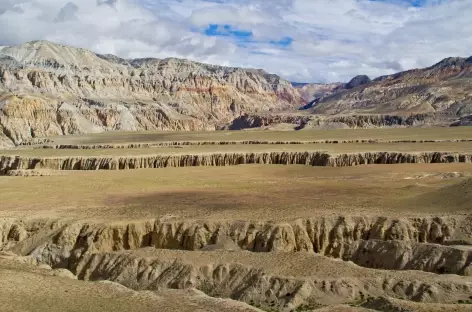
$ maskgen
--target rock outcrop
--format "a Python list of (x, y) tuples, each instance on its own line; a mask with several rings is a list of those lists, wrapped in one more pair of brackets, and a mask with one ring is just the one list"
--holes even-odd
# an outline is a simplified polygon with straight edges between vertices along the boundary
[(448, 58), (428, 68), (411, 70), (387, 76), (383, 76), (366, 83), (347, 90), (342, 90), (320, 100), (311, 108), (312, 112), (319, 114), (373, 114), (410, 114), (442, 112), (452, 113), (458, 117), (472, 114), (472, 85), (471, 81), (472, 75), (472, 57), (468, 58)]
[[(74, 261), (87, 254), (125, 250), (133, 250), (145, 247), (151, 247), (162, 249), (198, 250), (206, 246), (230, 240), (242, 249), (257, 252), (290, 252), (307, 251), (355, 262), (368, 267), (392, 269), (407, 269), (414, 268), (427, 271), (440, 271), (465, 275), (472, 275), (472, 250), (461, 250), (451, 247), (438, 245), (470, 233), (470, 220), (465, 217), (399, 218), (354, 217), (325, 217), (297, 220), (290, 223), (252, 222), (237, 221), (231, 222), (178, 221), (174, 220), (153, 220), (123, 224), (100, 224), (59, 221), (35, 221), (8, 219), (0, 223), (0, 250), (11, 250), (20, 255), (31, 255), (40, 261), (55, 266), (62, 264), (66, 268)], [(373, 260), (372, 254), (376, 254), (377, 260)]]
[[(472, 114), (471, 94), (472, 59), (451, 58), (445, 60), (429, 68), (409, 71), (371, 80), (365, 76), (358, 76), (346, 84), (309, 84), (297, 87), (279, 77), (260, 70), (223, 67), (204, 64), (178, 59), (142, 59), (126, 60), (110, 55), (99, 55), (87, 50), (69, 47), (44, 41), (35, 41), (12, 47), (5, 47), (0, 50), (0, 148), (8, 148), (36, 137), (100, 132), (104, 131), (173, 130), (184, 131), (221, 129), (230, 123), (230, 128), (239, 129), (277, 123), (293, 123), (298, 130), (305, 127), (378, 127), (413, 126), (435, 124), (448, 125), (452, 123), (460, 125), (469, 123), (458, 118)], [(325, 118), (294, 114), (302, 106), (308, 113), (338, 115)], [(281, 112), (292, 113), (276, 117), (266, 117), (267, 113), (273, 114)], [(388, 116), (360, 116), (363, 114), (379, 114)], [(253, 116), (266, 121), (249, 120)]]
[(301, 114), (244, 114), (236, 118), (228, 125), (224, 128), (231, 130), (239, 130), (253, 128), (267, 128), (279, 124), (291, 124), (295, 130), (314, 128), (330, 129), (345, 128), (364, 128), (417, 127), (442, 124), (448, 125), (454, 120), (453, 116), (446, 114), (432, 114), (413, 114), (408, 116), (386, 115), (349, 115), (329, 116)]
[(308, 83), (306, 84), (293, 84), (295, 88), (299, 89), (299, 91), (303, 99), (308, 103), (309, 103), (316, 99), (319, 99), (332, 94), (336, 92), (345, 84), (341, 83), (320, 84), (316, 83)]
[(371, 80), (368, 76), (364, 75), (358, 75), (350, 80), (348, 83), (343, 86), (345, 90), (346, 89), (351, 89), (367, 84), (371, 82)]
[(55, 44), (43, 41), (34, 41), (19, 46), (3, 48), (0, 52), (0, 103), (0, 145), (5, 146), (13, 143), (17, 144), (32, 137), (119, 130), (213, 130), (219, 125), (228, 122), (243, 112), (274, 111), (298, 107), (303, 100), (289, 82), (261, 70), (233, 68), (209, 65), (178, 59), (150, 59), (120, 60), (115, 57), (97, 55), (89, 51)]
[(468, 115), (468, 116), (461, 117), (460, 119), (452, 124), (450, 125), (453, 126), (472, 126), (472, 115)]
[[(144, 250), (145, 257), (131, 253), (97, 253), (83, 259), (76, 268), (79, 277), (89, 281), (103, 278), (120, 283), (133, 289), (143, 289), (154, 290), (160, 287), (182, 289), (195, 287), (213, 296), (230, 298), (265, 308), (275, 308), (282, 311), (290, 311), (310, 302), (314, 305), (319, 304), (351, 302), (373, 296), (386, 295), (422, 302), (451, 301), (457, 298), (466, 298), (472, 289), (466, 280), (458, 279), (454, 281), (445, 282), (438, 276), (431, 276), (424, 274), (395, 274), (365, 270), (365, 277), (340, 276), (326, 277), (309, 276), (305, 277), (286, 277), (271, 272), (270, 268), (265, 269), (237, 263), (219, 263), (217, 259), (204, 263), (191, 263), (178, 259), (166, 259), (158, 253), (153, 257), (151, 252)], [(337, 264), (326, 262), (326, 268), (332, 267)], [(347, 266), (339, 262), (338, 266)], [(351, 270), (359, 271), (354, 266)]]
[(262, 164), (297, 165), (342, 167), (369, 164), (429, 163), (472, 163), (472, 154), (466, 153), (433, 152), (413, 153), (391, 152), (372, 152), (341, 154), (331, 154), (324, 152), (247, 152), (245, 153), (214, 153), (155, 155), (106, 157), (106, 156), (37, 157), (31, 156), (0, 156), (0, 175), (4, 175), (13, 170), (49, 169), (54, 170), (119, 170), (153, 168), (204, 166), (227, 166), (249, 164)]
[[(2, 254), (18, 261), (35, 264), (47, 264), (56, 269), (67, 269), (83, 280), (108, 280), (136, 290), (156, 290), (161, 288), (184, 289), (196, 288), (211, 296), (236, 299), (252, 305), (289, 311), (303, 305), (312, 305), (357, 302), (379, 296), (389, 296), (422, 302), (456, 302), (467, 298), (472, 290), (468, 276), (472, 276), (472, 248), (444, 246), (451, 239), (471, 232), (470, 219), (465, 216), (391, 219), (380, 217), (346, 217), (305, 218), (283, 223), (234, 221), (216, 222), (164, 219), (108, 224), (54, 220), (27, 220), (5, 219), (0, 221), (0, 251), (14, 252)], [(422, 272), (402, 271), (412, 269), (436, 273), (459, 274), (446, 280), (441, 275)], [(330, 259), (321, 255), (353, 262), (366, 268), (359, 267), (351, 263)], [(215, 246), (230, 246), (229, 251), (215, 249)], [(297, 264), (306, 269), (306, 273), (290, 266)], [(266, 266), (268, 260), (275, 262)]]

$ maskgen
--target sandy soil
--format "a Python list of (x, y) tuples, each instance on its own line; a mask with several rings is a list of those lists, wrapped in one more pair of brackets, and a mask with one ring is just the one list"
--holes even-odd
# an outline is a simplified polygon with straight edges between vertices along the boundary
[(246, 304), (228, 299), (218, 299), (209, 297), (201, 293), (188, 290), (165, 290), (154, 292), (136, 292), (114, 283), (94, 282), (86, 282), (52, 275), (52, 271), (38, 268), (28, 265), (0, 259), (0, 290), (1, 312), (8, 312), (45, 311), (52, 312), (112, 311), (117, 312), (140, 311), (145, 312), (166, 311), (197, 311), (202, 312), (207, 311), (211, 312), (228, 311), (260, 311)]
[(2, 203), (0, 207), (0, 216), (31, 217), (60, 217), (84, 219), (125, 220), (147, 219), (168, 216), (180, 218), (219, 220), (223, 219), (258, 220), (291, 220), (297, 218), (336, 214), (359, 215), (365, 214), (399, 216), (471, 213), (469, 182), (472, 175), (472, 166), (468, 164), (402, 164), (398, 165), (372, 165), (357, 167), (329, 168), (325, 167), (249, 165), (233, 167), (198, 167), (145, 170), (85, 172), (81, 171), (60, 172), (60, 175), (28, 177), (0, 177), (0, 188), (2, 192)]
[(249, 152), (282, 152), (286, 151), (305, 152), (327, 152), (331, 154), (370, 152), (406, 152), (410, 153), (427, 152), (472, 152), (472, 142), (440, 142), (438, 143), (372, 143), (374, 144), (362, 143), (328, 144), (304, 144), (282, 145), (266, 145), (262, 144), (244, 145), (218, 145), (188, 146), (180, 148), (171, 147), (119, 149), (35, 149), (25, 148), (6, 150), (0, 151), (0, 155), (30, 156), (43, 157), (89, 156), (129, 156), (152, 155), (185, 154), (226, 153)]
[[(32, 222), (28, 231), (22, 229), (20, 220), (10, 227), (7, 218), (30, 219), (69, 219), (127, 226), (131, 221), (160, 219), (220, 221), (227, 220), (278, 222), (321, 216), (336, 216), (415, 217), (458, 216), (452, 222), (472, 213), (472, 165), (465, 163), (434, 164), (365, 165), (356, 167), (311, 167), (299, 165), (246, 165), (230, 167), (195, 167), (113, 171), (45, 171), (30, 172), (33, 176), (0, 176), (0, 218), (5, 218), (0, 247), (26, 254), (32, 254), (54, 266), (71, 255), (70, 248), (84, 244), (94, 253), (109, 256), (102, 268), (114, 268), (113, 256), (135, 257), (139, 259), (164, 261), (211, 267), (215, 264), (239, 264), (264, 272), (254, 285), (264, 282), (264, 274), (306, 282), (318, 279), (333, 281), (348, 279), (359, 281), (398, 280), (400, 288), (427, 295), (445, 291), (447, 298), (435, 297), (436, 302), (455, 302), (468, 296), (468, 286), (461, 286), (455, 290), (450, 285), (469, 285), (471, 277), (448, 274), (436, 274), (419, 271), (398, 271), (371, 269), (353, 264), (306, 252), (273, 252), (257, 253), (239, 250), (238, 245), (229, 246), (234, 251), (220, 250), (221, 246), (209, 245), (198, 251), (141, 248), (150, 245), (140, 242), (130, 245), (131, 238), (118, 230), (98, 230), (87, 236), (81, 231), (76, 233), (73, 225), (58, 236), (60, 229), (47, 228), (51, 223)], [(115, 283), (86, 282), (54, 275), (54, 271), (0, 258), (0, 311), (259, 311), (247, 304), (227, 299), (215, 299), (193, 289), (181, 290), (133, 291)], [(394, 140), (441, 140), (472, 139), (472, 131), (467, 128), (435, 128), (429, 129), (376, 129), (316, 131), (247, 131), (199, 133), (154, 132), (142, 133), (104, 133), (91, 135), (52, 138), (51, 144), (100, 144), (177, 141), (292, 140), (348, 140), (365, 139)], [(422, 152), (427, 151), (472, 152), (472, 142), (439, 142), (435, 143), (365, 143), (282, 145), (240, 145), (192, 146), (181, 148), (143, 148), (80, 150), (33, 149), (29, 147), (6, 151), (0, 151), (0, 155), (19, 155), (44, 157), (75, 156), (114, 156), (254, 151), (326, 151), (332, 154), (377, 151)], [(318, 311), (454, 311), (459, 312), (472, 311), (471, 305), (415, 303), (388, 298), (360, 306), (338, 305), (322, 308)], [(434, 237), (444, 236), (447, 226), (430, 222), (431, 227), (423, 231), (435, 242)], [(461, 251), (470, 249), (462, 239), (450, 240)], [(325, 291), (335, 304), (349, 302), (336, 300), (335, 293), (329, 286)], [(470, 223), (458, 223), (458, 232), (468, 234)], [(329, 233), (335, 245), (347, 233)], [(369, 289), (365, 284), (340, 283), (346, 289), (353, 285), (363, 290)], [(299, 305), (297, 311), (311, 310), (308, 305)], [(456, 260), (468, 266), (469, 257)], [(392, 227), (396, 232), (405, 234), (405, 229)], [(283, 238), (282, 232), (270, 232)], [(144, 232), (136, 237), (144, 240)], [(165, 248), (175, 248), (169, 243)]]

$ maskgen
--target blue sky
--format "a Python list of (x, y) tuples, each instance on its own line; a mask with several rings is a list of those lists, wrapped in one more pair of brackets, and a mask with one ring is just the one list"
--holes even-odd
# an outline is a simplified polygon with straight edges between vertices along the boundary
[(101, 53), (111, 53), (125, 58), (144, 57), (175, 57), (228, 66), (261, 68), (293, 81), (322, 82), (345, 81), (358, 74), (366, 74), (373, 77), (409, 69), (428, 66), (448, 56), (472, 56), (472, 28), (469, 23), (472, 12), (472, 0), (227, 0), (4, 0), (0, 0), (0, 45), (12, 45), (31, 40), (43, 39), (85, 48)]

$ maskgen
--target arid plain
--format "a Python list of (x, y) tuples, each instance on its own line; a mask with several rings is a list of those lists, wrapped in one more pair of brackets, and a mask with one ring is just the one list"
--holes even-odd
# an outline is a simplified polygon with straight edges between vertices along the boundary
[(0, 248), (1, 300), (11, 302), (6, 311), (44, 310), (49, 306), (45, 298), (62, 298), (53, 308), (60, 311), (89, 311), (138, 309), (146, 311), (271, 311), (471, 311), (472, 304), (472, 131), (466, 127), (455, 128), (306, 130), (302, 131), (122, 132), (42, 138), (36, 138), (18, 147), (0, 151)]

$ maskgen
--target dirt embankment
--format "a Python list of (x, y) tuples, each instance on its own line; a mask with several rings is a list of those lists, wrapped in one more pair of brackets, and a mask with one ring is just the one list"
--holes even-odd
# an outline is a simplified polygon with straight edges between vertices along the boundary
[(454, 303), (467, 299), (471, 292), (470, 277), (472, 273), (472, 248), (447, 246), (449, 242), (470, 232), (471, 220), (466, 217), (442, 217), (391, 219), (379, 217), (324, 217), (299, 220), (287, 223), (234, 221), (217, 222), (163, 220), (136, 221), (132, 223), (100, 224), (54, 220), (23, 220), (5, 219), (0, 222), (0, 249), (26, 256), (22, 261), (48, 264), (54, 268), (67, 268), (83, 280), (109, 280), (137, 290), (156, 290), (162, 288), (183, 289), (196, 288), (211, 296), (235, 299), (266, 309), (288, 311), (301, 307), (317, 307), (324, 305), (358, 302), (380, 296), (387, 296), (422, 302)]
[(470, 220), (466, 218), (421, 218), (399, 219), (356, 217), (324, 217), (296, 221), (292, 223), (266, 223), (237, 221), (224, 223), (212, 222), (152, 220), (127, 224), (97, 224), (79, 223), (67, 224), (57, 221), (29, 222), (14, 220), (5, 220), (0, 228), (0, 235), (2, 246), (24, 254), (32, 253), (41, 261), (54, 265), (61, 263), (67, 267), (72, 258), (79, 258), (88, 253), (138, 249), (144, 247), (163, 249), (198, 250), (204, 247), (229, 239), (244, 250), (259, 252), (313, 252), (332, 257), (351, 261), (366, 267), (390, 269), (411, 269), (442, 273), (451, 273), (465, 275), (472, 275), (472, 250), (463, 250), (438, 244), (443, 244), (469, 231)]
[(291, 124), (297, 130), (309, 128), (366, 128), (415, 127), (427, 125), (449, 125), (455, 120), (446, 114), (436, 114), (414, 114), (410, 116), (384, 115), (340, 115), (336, 116), (281, 114), (244, 114), (233, 120), (231, 124), (226, 127), (230, 130), (238, 130), (254, 128), (262, 128), (274, 126), (280, 124)]
[(188, 155), (184, 154), (118, 157), (96, 157), (92, 156), (60, 157), (0, 156), (0, 175), (4, 175), (11, 170), (34, 169), (67, 170), (114, 170), (173, 167), (208, 166), (226, 166), (248, 164), (267, 164), (323, 166), (340, 167), (368, 164), (429, 163), (467, 163), (472, 162), (472, 154), (464, 153), (436, 152), (411, 153), (391, 152), (369, 152), (331, 155), (325, 152), (262, 152), (254, 153), (249, 152), (245, 153), (220, 153)]

